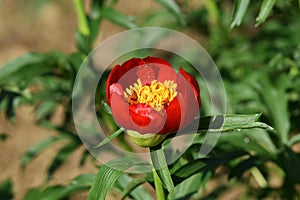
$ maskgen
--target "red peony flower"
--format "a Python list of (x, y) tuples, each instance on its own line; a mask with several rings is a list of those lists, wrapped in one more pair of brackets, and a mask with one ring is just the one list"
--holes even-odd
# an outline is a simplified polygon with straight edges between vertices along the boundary
[(137, 58), (130, 59), (121, 65), (116, 65), (111, 72), (108, 78), (106, 88), (106, 96), (108, 103), (111, 107), (113, 116), (117, 124), (128, 130), (135, 131), (142, 135), (149, 134), (155, 134), (164, 135), (175, 132), (184, 128), (190, 124), (199, 110), (201, 103), (199, 92), (199, 87), (194, 77), (182, 69), (177, 73), (168, 62), (160, 58), (152, 57), (147, 57), (143, 59)]

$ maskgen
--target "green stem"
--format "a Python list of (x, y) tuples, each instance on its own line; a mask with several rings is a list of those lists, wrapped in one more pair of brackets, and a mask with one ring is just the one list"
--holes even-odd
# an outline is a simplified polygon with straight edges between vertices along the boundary
[(156, 195), (157, 200), (165, 200), (165, 198), (164, 189), (161, 181), (156, 172), (154, 168), (153, 169), (153, 174), (155, 187)]
[(205, 6), (208, 11), (210, 25), (213, 27), (218, 26), (219, 22), (219, 13), (215, 0), (208, 0), (204, 1)]
[(78, 22), (79, 30), (80, 33), (85, 36), (89, 36), (90, 35), (90, 31), (87, 20), (85, 13), (84, 6), (82, 0), (73, 0), (75, 10), (77, 17)]

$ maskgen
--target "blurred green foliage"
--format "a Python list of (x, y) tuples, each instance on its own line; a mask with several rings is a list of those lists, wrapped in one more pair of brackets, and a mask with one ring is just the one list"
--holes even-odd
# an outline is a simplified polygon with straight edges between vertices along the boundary
[[(227, 190), (242, 182), (247, 188), (243, 195), (246, 199), (251, 198), (259, 199), (263, 198), (288, 199), (300, 198), (295, 186), (300, 184), (300, 153), (293, 150), (293, 146), (300, 143), (300, 46), (299, 1), (273, 0), (254, 1), (246, 0), (204, 0), (202, 7), (189, 7), (189, 1), (159, 0), (155, 1), (161, 5), (159, 10), (151, 11), (140, 16), (127, 16), (115, 8), (118, 1), (92, 0), (90, 11), (84, 10), (82, 0), (73, 0), (78, 19), (78, 30), (75, 34), (77, 51), (68, 55), (57, 51), (46, 53), (29, 53), (6, 63), (0, 69), (0, 111), (4, 112), (9, 119), (14, 120), (15, 110), (21, 103), (35, 106), (36, 122), (45, 128), (57, 131), (58, 135), (48, 138), (33, 146), (22, 156), (22, 163), (24, 167), (42, 151), (57, 142), (64, 140), (69, 141), (58, 152), (49, 168), (47, 177), (51, 178), (56, 169), (64, 163), (74, 151), (82, 145), (76, 133), (72, 119), (71, 104), (72, 89), (77, 72), (83, 60), (94, 47), (94, 42), (100, 31), (99, 27), (102, 21), (106, 20), (128, 29), (147, 26), (157, 26), (170, 28), (181, 31), (191, 30), (204, 38), (202, 42), (221, 72), (226, 89), (227, 99), (227, 112), (237, 114), (262, 113), (260, 120), (274, 127), (276, 132), (270, 132), (265, 129), (251, 129), (233, 130), (221, 136), (217, 145), (209, 155), (203, 158), (199, 154), (199, 149), (204, 140), (200, 134), (184, 155), (173, 164), (169, 166), (176, 193), (172, 198), (179, 199), (189, 198), (198, 199), (213, 199), (219, 197)], [(114, 178), (110, 183), (114, 190), (136, 199), (144, 199), (147, 193), (140, 185), (148, 181), (153, 186), (153, 178), (151, 173), (139, 179), (133, 179), (128, 175), (113, 171), (102, 166), (98, 174), (112, 173)], [(33, 189), (28, 192), (25, 199), (41, 198), (56, 199), (64, 199), (70, 194), (90, 188), (94, 179), (94, 175), (82, 175), (67, 186), (53, 186), (43, 190), (39, 188)], [(229, 183), (220, 185), (212, 193), (204, 195), (198, 191), (216, 174), (216, 169), (221, 166), (228, 168), (228, 179), (233, 180)], [(97, 110), (100, 120), (108, 122), (107, 130), (112, 133), (117, 128), (109, 114), (103, 114), (106, 109), (100, 106)], [(59, 126), (52, 124), (51, 117), (59, 105), (64, 107), (64, 123)], [(284, 182), (280, 187), (272, 185), (269, 180), (275, 175)], [(98, 91), (101, 98), (95, 100), (100, 105), (106, 91)], [(82, 154), (82, 165), (89, 155), (87, 151)], [(204, 116), (210, 114), (204, 105), (201, 112)], [(49, 1), (34, 0), (41, 7)], [(1, 184), (1, 188), (11, 188), (11, 183)], [(256, 180), (258, 187), (252, 185), (250, 179)], [(6, 195), (11, 196), (11, 189), (5, 189)], [(176, 62), (176, 58), (170, 57), (171, 62)], [(208, 95), (202, 92), (202, 99)], [(7, 137), (1, 134), (1, 141)]]

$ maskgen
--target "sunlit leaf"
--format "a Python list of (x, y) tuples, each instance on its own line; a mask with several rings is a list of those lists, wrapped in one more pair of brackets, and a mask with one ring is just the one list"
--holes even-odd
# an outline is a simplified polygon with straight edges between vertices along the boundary
[(300, 141), (300, 133), (298, 133), (298, 134), (294, 136), (289, 140), (288, 144), (291, 146), (294, 144), (299, 143)]
[(129, 176), (130, 175), (124, 174), (117, 180), (116, 184), (119, 188), (121, 193), (122, 193), (122, 198), (120, 199), (124, 199), (127, 197), (131, 197), (135, 199), (136, 200), (151, 200), (153, 199), (149, 193), (140, 185), (146, 182), (146, 179), (134, 179)]
[(151, 158), (153, 166), (157, 173), (165, 188), (170, 192), (172, 192), (174, 189), (174, 184), (171, 177), (166, 160), (163, 149), (157, 149), (156, 147), (152, 147), (150, 148), (151, 152)]
[(128, 183), (128, 185), (122, 193), (122, 198), (121, 198), (122, 200), (126, 198), (133, 190), (145, 182), (145, 180), (141, 179), (136, 179), (132, 180), (132, 181)]
[(264, 22), (270, 14), (270, 13), (272, 10), (272, 9), (276, 2), (276, 0), (263, 0), (263, 2), (260, 9), (258, 16), (256, 19), (256, 26), (257, 26)]
[(233, 13), (233, 17), (230, 27), (232, 28), (236, 26), (240, 26), (244, 16), (247, 10), (248, 6), (250, 2), (250, 0), (235, 0), (235, 4)]
[(200, 187), (205, 185), (205, 181), (203, 181), (203, 177), (202, 179), (203, 174), (199, 173), (188, 178), (181, 183), (176, 186), (174, 192), (176, 200), (177, 199), (187, 199), (199, 191)]
[(113, 22), (114, 23), (124, 27), (130, 29), (138, 28), (138, 25), (135, 24), (131, 18), (112, 8), (104, 8), (103, 7), (102, 12), (103, 17)]
[(122, 158), (110, 161), (107, 165), (103, 165), (100, 169), (97, 174), (94, 182), (89, 192), (88, 200), (102, 199), (106, 199), (105, 198), (109, 190), (120, 176), (125, 172), (122, 171), (126, 170), (135, 165), (143, 165), (147, 163), (141, 161), (134, 158), (130, 158), (124, 157)]
[(161, 4), (166, 8), (176, 17), (178, 21), (181, 25), (185, 25), (186, 22), (185, 21), (183, 13), (182, 13), (180, 8), (176, 2), (177, 1), (171, 0), (156, 0), (157, 2)]
[(49, 116), (51, 116), (55, 109), (57, 105), (57, 103), (52, 101), (45, 101), (40, 104), (42, 105), (39, 105), (36, 111), (36, 115), (37, 119), (39, 119)]
[(123, 128), (121, 128), (119, 129), (112, 134), (103, 139), (98, 145), (93, 148), (98, 148), (104, 145), (109, 142), (113, 139), (117, 137), (119, 135), (124, 132), (125, 129)]
[[(233, 130), (239, 131), (242, 129), (246, 129), (259, 128), (274, 132), (275, 130), (270, 126), (266, 124), (261, 122), (257, 122), (257, 120), (260, 116), (260, 114), (244, 115), (239, 115), (228, 114), (224, 115), (220, 115), (203, 117), (195, 121), (197, 122), (199, 121), (198, 131), (199, 133), (208, 132), (212, 132), (210, 133), (217, 132), (222, 132), (235, 131)], [(193, 134), (195, 133), (187, 129), (182, 132), (182, 134), (186, 134), (189, 133)]]

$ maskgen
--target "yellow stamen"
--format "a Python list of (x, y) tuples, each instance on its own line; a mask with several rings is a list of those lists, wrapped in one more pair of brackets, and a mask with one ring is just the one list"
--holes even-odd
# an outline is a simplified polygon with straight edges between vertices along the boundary
[(164, 81), (164, 83), (158, 82), (155, 80), (152, 81), (150, 85), (144, 85), (143, 87), (141, 80), (137, 78), (137, 82), (135, 83), (125, 90), (124, 95), (124, 96), (128, 101), (131, 104), (143, 103), (149, 105), (155, 109), (155, 110), (160, 111), (166, 106), (176, 97), (177, 93), (176, 88), (177, 90), (177, 84), (173, 82), (175, 81), (169, 80)]

